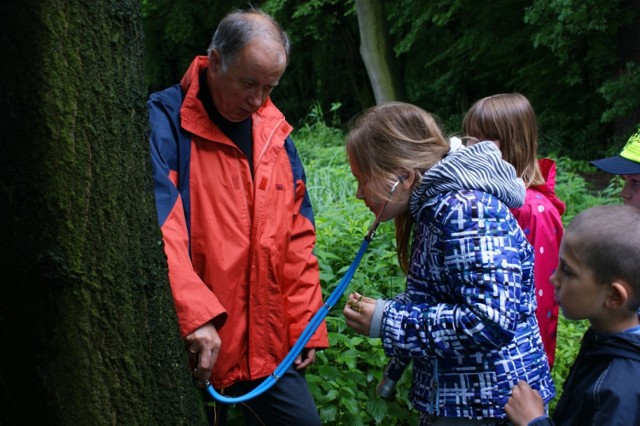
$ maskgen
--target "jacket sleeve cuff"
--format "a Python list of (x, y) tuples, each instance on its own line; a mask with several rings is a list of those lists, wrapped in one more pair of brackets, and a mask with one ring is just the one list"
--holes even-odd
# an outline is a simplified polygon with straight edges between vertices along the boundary
[(377, 299), (375, 308), (371, 320), (369, 333), (369, 337), (373, 338), (377, 338), (381, 337), (382, 320), (384, 309), (386, 305), (386, 300), (382, 299)]
[(554, 424), (552, 420), (549, 417), (545, 416), (540, 416), (530, 421), (527, 426), (553, 426)]

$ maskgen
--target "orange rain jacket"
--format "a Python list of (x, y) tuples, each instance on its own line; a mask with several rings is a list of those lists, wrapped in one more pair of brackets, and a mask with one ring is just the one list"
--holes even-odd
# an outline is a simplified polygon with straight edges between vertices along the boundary
[[(182, 336), (186, 336), (210, 320), (217, 327), (222, 341), (221, 351), (210, 378), (216, 388), (227, 387), (238, 381), (254, 380), (270, 375), (287, 353), (322, 303), (317, 257), (313, 253), (316, 237), (312, 211), (301, 161), (289, 135), (292, 129), (280, 111), (268, 100), (253, 116), (253, 177), (247, 160), (239, 148), (212, 123), (197, 96), (199, 89), (199, 72), (208, 66), (208, 57), (200, 56), (193, 61), (180, 84), (151, 95), (148, 104), (151, 127), (150, 138), (157, 209), (168, 261), (169, 277)], [(324, 321), (306, 346), (310, 348), (325, 348), (329, 345)]]

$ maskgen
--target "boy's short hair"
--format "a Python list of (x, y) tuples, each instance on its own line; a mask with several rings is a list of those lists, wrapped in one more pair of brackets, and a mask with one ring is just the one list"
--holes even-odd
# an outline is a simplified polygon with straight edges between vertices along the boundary
[(606, 284), (621, 280), (629, 284), (632, 291), (628, 308), (636, 311), (640, 306), (640, 208), (624, 205), (615, 206), (599, 206), (590, 208), (575, 216), (566, 228), (564, 236), (578, 260), (592, 270), (597, 283)]

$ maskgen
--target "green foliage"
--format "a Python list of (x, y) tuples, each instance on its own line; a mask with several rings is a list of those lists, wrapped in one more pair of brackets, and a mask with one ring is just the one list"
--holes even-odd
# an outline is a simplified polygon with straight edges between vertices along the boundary
[[(610, 134), (612, 129), (605, 124), (620, 118), (628, 117), (637, 122), (637, 108), (640, 104), (632, 89), (637, 82), (630, 59), (637, 60), (637, 56), (630, 56), (626, 53), (625, 38), (635, 38), (635, 33), (631, 28), (637, 25), (638, 7), (630, 7), (629, 2), (624, 0), (604, 2), (597, 0), (536, 0), (525, 9), (524, 20), (534, 31), (532, 36), (533, 46), (545, 56), (544, 67), (549, 69), (550, 62), (560, 72), (554, 75), (556, 89), (532, 96), (536, 110), (540, 112), (539, 120), (549, 137), (562, 141), (566, 149), (560, 149), (563, 154), (568, 153), (582, 159), (595, 158), (615, 142), (615, 135)], [(628, 137), (629, 128), (624, 128), (620, 133)], [(540, 77), (549, 72), (541, 69)], [(539, 85), (541, 79), (534, 79), (534, 84)], [(564, 123), (559, 127), (555, 123)], [(625, 74), (625, 66), (629, 72)]]
[[(302, 35), (309, 36), (316, 41), (321, 41), (329, 39), (332, 29), (340, 24), (340, 15), (346, 16), (350, 15), (355, 16), (354, 1), (334, 0), (308, 0), (303, 2), (297, 2), (289, 10), (293, 10), (291, 17), (294, 20), (299, 20), (306, 23)], [(288, 9), (286, 0), (268, 0), (263, 4), (262, 9), (266, 12), (276, 16), (281, 12)], [(340, 14), (332, 13), (324, 15), (327, 11), (337, 11), (341, 11)]]
[(218, 22), (230, 11), (237, 8), (244, 8), (248, 4), (246, 0), (228, 0), (221, 2), (182, 0), (141, 0), (145, 35), (146, 54), (146, 76), (147, 84), (151, 91), (159, 90), (179, 82), (186, 69), (196, 55), (205, 55)]
[(585, 321), (573, 321), (566, 319), (563, 315), (559, 315), (559, 320), (557, 338), (558, 344), (556, 348), (554, 367), (552, 371), (552, 375), (557, 391), (556, 396), (550, 404), (550, 413), (554, 410), (558, 400), (562, 394), (562, 389), (564, 382), (577, 355), (582, 337), (587, 329), (589, 324)]
[(338, 102), (343, 106), (338, 113), (342, 123), (357, 112), (373, 104), (374, 99), (365, 68), (359, 53), (359, 33), (354, 0), (307, 0), (303, 1), (267, 0), (260, 7), (273, 15), (284, 27), (292, 40), (292, 58), (285, 75), (281, 80), (278, 89), (272, 95), (277, 106), (285, 111), (288, 118), (294, 124), (303, 123), (306, 118), (310, 103), (316, 103), (325, 110), (330, 109), (333, 103)]
[[(596, 158), (630, 134), (630, 130), (638, 125), (640, 102), (637, 95), (639, 62), (632, 43), (638, 36), (640, 4), (627, 0), (500, 0), (493, 2), (479, 2), (475, 0), (438, 0), (427, 2), (408, 0), (387, 0), (385, 4), (393, 56), (406, 100), (438, 115), (449, 133), (457, 132), (463, 115), (472, 103), (482, 97), (496, 93), (519, 92), (528, 97), (535, 109), (544, 138), (557, 153), (583, 159)], [(250, 2), (274, 16), (283, 26), (292, 40), (292, 60), (272, 99), (294, 125), (303, 123), (313, 102), (327, 112), (336, 101), (342, 105), (335, 113), (336, 127), (341, 127), (354, 115), (375, 103), (367, 72), (359, 53), (360, 44), (357, 15), (353, 0), (266, 0)], [(203, 0), (142, 0), (147, 50), (146, 76), (149, 88), (156, 90), (178, 82), (193, 57), (204, 53), (219, 20), (232, 9), (249, 7), (246, 1), (207, 2)]]
[(568, 223), (576, 214), (588, 208), (596, 205), (611, 204), (619, 203), (618, 199), (618, 195), (622, 187), (622, 182), (620, 177), (612, 176), (610, 182), (604, 189), (598, 190), (591, 187), (587, 182), (584, 177), (595, 172), (595, 167), (586, 162), (578, 160), (572, 160), (566, 157), (562, 157), (557, 160), (557, 181), (556, 192), (559, 198), (565, 202), (567, 209), (563, 217), (564, 223)]
[[(389, 0), (385, 3), (395, 56), (408, 100), (440, 116), (448, 133), (459, 131), (462, 116), (474, 101), (489, 94), (518, 91), (529, 98), (536, 111), (541, 132), (541, 148), (559, 155), (557, 193), (567, 204), (565, 222), (584, 209), (596, 204), (619, 203), (620, 178), (612, 178), (604, 189), (594, 188), (588, 181), (595, 169), (583, 160), (603, 157), (638, 125), (639, 63), (627, 45), (637, 32), (639, 13), (637, 2), (586, 0), (500, 0), (492, 3), (469, 0), (418, 2), (410, 0)], [(267, 0), (252, 3), (275, 16), (292, 38), (293, 52), (291, 63), (272, 99), (293, 124), (301, 123), (294, 136), (307, 171), (309, 189), (315, 209), (322, 283), (326, 297), (347, 269), (374, 216), (354, 197), (356, 185), (350, 173), (343, 146), (344, 134), (337, 129), (358, 112), (374, 103), (366, 72), (359, 54), (358, 24), (353, 0)], [(404, 376), (396, 402), (378, 400), (374, 391), (386, 358), (371, 339), (359, 339), (345, 329), (339, 305), (328, 320), (332, 347), (322, 353), (308, 375), (325, 424), (368, 424), (386, 422), (403, 425), (415, 420), (406, 400), (409, 373)], [(204, 53), (218, 21), (232, 8), (248, 6), (245, 0), (223, 2), (142, 0), (147, 48), (147, 79), (149, 88), (158, 89), (178, 82), (193, 56)], [(397, 294), (404, 286), (404, 278), (396, 264), (392, 224), (382, 224), (349, 287), (372, 296)], [(580, 326), (561, 319), (554, 379), (560, 384), (579, 345)]]
[[(525, 22), (539, 28), (533, 39), (535, 47), (542, 46), (548, 46), (562, 64), (571, 64), (570, 73), (565, 77), (570, 84), (576, 83), (583, 78), (583, 73), (591, 67), (603, 67), (614, 62), (615, 50), (611, 50), (610, 41), (620, 27), (630, 23), (633, 15), (628, 12), (625, 0), (611, 0), (605, 3), (599, 0), (534, 0), (532, 5), (526, 8)], [(592, 60), (587, 67), (574, 63), (576, 57), (585, 54)]]
[(377, 396), (375, 388), (380, 381), (388, 359), (384, 354), (379, 339), (368, 339), (349, 331), (341, 314), (331, 316), (327, 318), (331, 348), (319, 353), (317, 362), (306, 377), (318, 405), (323, 424), (352, 424), (365, 425), (386, 423), (390, 420), (396, 424), (406, 424), (413, 415), (405, 395), (396, 401), (388, 402)]
[(615, 79), (608, 80), (602, 85), (598, 91), (608, 103), (611, 106), (602, 113), (602, 122), (610, 122), (617, 118), (624, 118), (640, 108), (640, 100), (638, 96), (628, 96), (629, 93), (640, 93), (640, 66), (631, 62), (626, 64), (625, 69), (621, 76)]
[[(326, 126), (321, 112), (318, 107), (311, 109), (307, 123), (293, 136), (307, 171), (307, 183), (314, 208), (317, 232), (316, 254), (319, 259), (324, 299), (332, 292), (350, 265), (374, 217), (362, 202), (355, 199), (356, 183), (350, 172), (344, 147), (344, 133)], [(333, 308), (326, 320), (331, 347), (319, 353), (316, 363), (308, 369), (307, 380), (318, 405), (323, 424), (335, 425), (417, 424), (418, 417), (408, 402), (408, 394), (410, 374), (406, 374), (398, 385), (397, 399), (389, 402), (377, 396), (376, 389), (388, 360), (384, 354), (379, 339), (369, 339), (354, 333), (347, 328), (342, 314), (343, 300)], [(347, 292), (357, 290), (373, 297), (388, 296), (401, 292), (404, 287), (404, 277), (396, 265), (393, 226), (385, 223), (381, 225), (352, 280)]]
[[(470, 0), (415, 2), (408, 0), (393, 0), (386, 5), (397, 60), (402, 66), (408, 100), (440, 116), (449, 133), (458, 132), (462, 116), (475, 100), (494, 93), (520, 92), (529, 98), (537, 113), (540, 126), (546, 140), (559, 153), (585, 159), (600, 156), (603, 150), (616, 142), (610, 123), (625, 117), (637, 123), (639, 102), (632, 89), (637, 80), (630, 67), (628, 72), (624, 72), (626, 62), (637, 65), (637, 58), (625, 53), (625, 38), (634, 39), (633, 24), (638, 18), (638, 7), (630, 8), (625, 0), (609, 2), (568, 0), (536, 1), (506, 0), (486, 3)], [(624, 124), (615, 132), (629, 136), (629, 128)]]

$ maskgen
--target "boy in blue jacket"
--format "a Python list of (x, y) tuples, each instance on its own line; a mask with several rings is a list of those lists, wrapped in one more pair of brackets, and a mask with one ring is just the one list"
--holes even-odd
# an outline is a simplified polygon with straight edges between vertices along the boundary
[(505, 409), (513, 424), (535, 426), (552, 425), (640, 425), (640, 323), (638, 315), (640, 302), (640, 209), (628, 206), (600, 206), (591, 208), (576, 216), (566, 229), (560, 248), (559, 265), (551, 280), (556, 290), (556, 297), (566, 318), (573, 320), (588, 319), (590, 326), (583, 338), (580, 350), (564, 385), (563, 392), (551, 419), (545, 413), (541, 397), (525, 381), (520, 381), (513, 389)]

